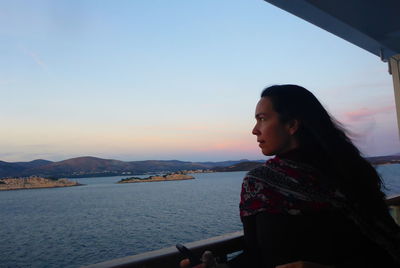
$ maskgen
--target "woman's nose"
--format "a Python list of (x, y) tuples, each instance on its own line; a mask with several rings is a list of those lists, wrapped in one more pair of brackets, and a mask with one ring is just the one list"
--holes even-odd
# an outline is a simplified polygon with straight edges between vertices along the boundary
[(261, 133), (260, 132), (258, 129), (257, 124), (256, 124), (253, 129), (252, 132), (252, 134), (257, 136)]

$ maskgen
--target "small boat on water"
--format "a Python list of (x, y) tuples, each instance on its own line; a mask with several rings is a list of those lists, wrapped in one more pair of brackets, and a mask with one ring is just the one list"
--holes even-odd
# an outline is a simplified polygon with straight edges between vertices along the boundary
[[(355, 0), (341, 1), (340, 5), (334, 0), (321, 1), (301, 0), (286, 1), (278, 0), (264, 0), (311, 23), (353, 44), (378, 56), (380, 60), (388, 63), (389, 71), (393, 81), (398, 122), (400, 133), (400, 20), (398, 19), (400, 10), (400, 0), (385, 0), (379, 1), (369, 0), (359, 1)], [(87, 266), (92, 268), (131, 267), (178, 267), (179, 260), (183, 258), (174, 246), (162, 249), (117, 259)], [(221, 259), (226, 259), (227, 255), (243, 249), (243, 232), (236, 232), (186, 244), (194, 253), (201, 254), (205, 249), (210, 250)], [(400, 225), (400, 195), (387, 198), (387, 203), (396, 222)]]

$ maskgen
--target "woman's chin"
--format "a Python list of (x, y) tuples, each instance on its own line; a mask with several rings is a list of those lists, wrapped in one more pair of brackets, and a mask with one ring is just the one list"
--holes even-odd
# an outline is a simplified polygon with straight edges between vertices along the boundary
[(275, 155), (275, 153), (269, 150), (263, 149), (262, 148), (262, 153), (266, 156), (271, 156)]

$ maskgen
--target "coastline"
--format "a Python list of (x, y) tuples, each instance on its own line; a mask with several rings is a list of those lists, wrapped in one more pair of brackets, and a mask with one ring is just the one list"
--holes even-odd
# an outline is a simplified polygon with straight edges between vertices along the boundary
[(151, 176), (146, 178), (142, 178), (134, 177), (123, 179), (117, 182), (118, 184), (131, 183), (153, 182), (166, 181), (171, 181), (186, 180), (195, 179), (194, 177), (189, 175), (183, 174), (173, 173), (175, 174), (169, 174), (157, 176)]
[(24, 190), (31, 189), (55, 188), (66, 187), (79, 186), (84, 185), (77, 182), (66, 179), (59, 179), (55, 180), (46, 178), (38, 177), (30, 177), (26, 178), (6, 178), (0, 179), (0, 191)]
[(380, 166), (389, 165), (400, 164), (400, 162), (381, 162), (383, 163), (379, 163), (371, 164), (374, 166)]

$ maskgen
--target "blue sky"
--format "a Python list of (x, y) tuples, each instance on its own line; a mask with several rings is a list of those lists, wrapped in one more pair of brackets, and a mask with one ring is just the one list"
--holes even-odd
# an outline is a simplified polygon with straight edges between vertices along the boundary
[(0, 161), (26, 161), (40, 158), (54, 160), (87, 155), (125, 160), (172, 159), (199, 161), (248, 158), (263, 159), (251, 131), (254, 121), (254, 108), (262, 89), (270, 84), (293, 83), (308, 87), (338, 120), (343, 122), (354, 135), (356, 143), (365, 155), (382, 155), (400, 152), (391, 76), (387, 73), (387, 65), (375, 56), (261, 0), (149, 1), (0, 1), (0, 118), (3, 130), (0, 134)]

